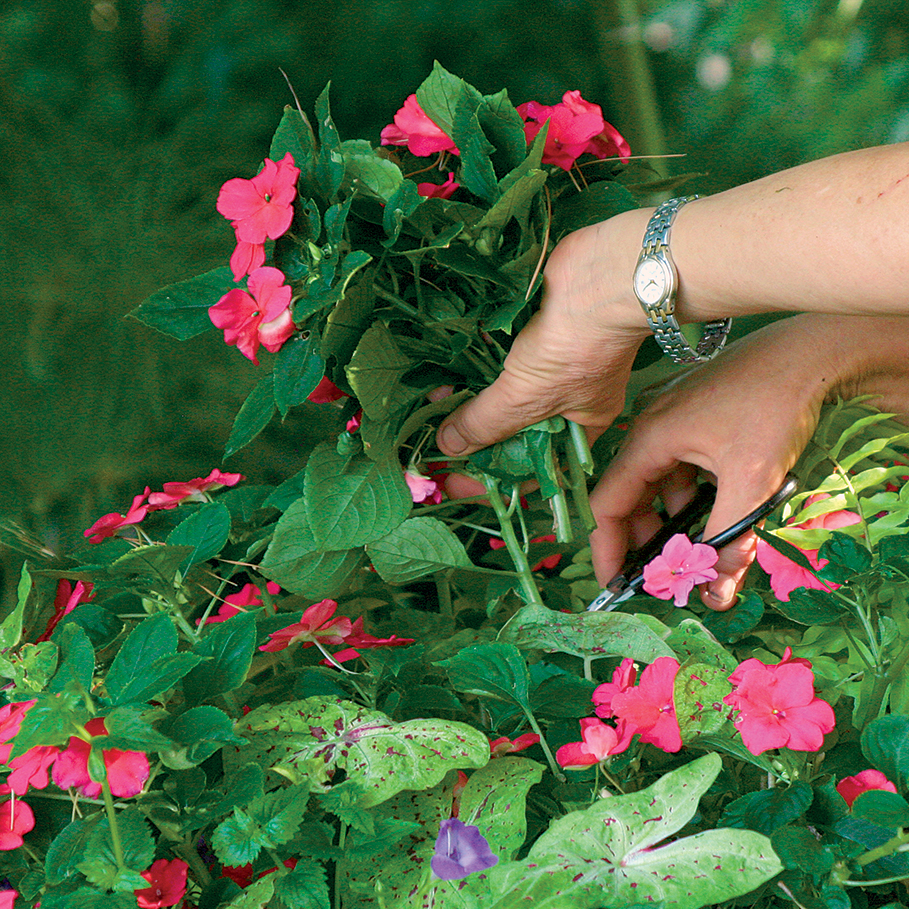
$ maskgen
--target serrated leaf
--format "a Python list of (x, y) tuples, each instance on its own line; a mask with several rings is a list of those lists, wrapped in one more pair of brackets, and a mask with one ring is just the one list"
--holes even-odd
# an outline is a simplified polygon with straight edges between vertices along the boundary
[[(537, 649), (549, 652), (561, 652), (587, 659), (614, 657), (628, 657), (649, 664), (659, 657), (676, 655), (659, 634), (638, 615), (613, 612), (596, 612), (580, 614), (567, 614), (536, 605), (529, 605), (522, 608), (501, 631), (498, 639), (512, 643), (523, 649)], [(656, 622), (668, 635), (669, 629)]]
[(205, 637), (192, 650), (202, 661), (183, 678), (182, 686), (187, 703), (192, 706), (238, 688), (245, 680), (255, 652), (256, 636), (256, 618), (254, 613), (239, 613), (226, 621), (209, 627)]
[(69, 684), (74, 683), (87, 692), (91, 690), (95, 661), (95, 654), (91, 642), (82, 627), (75, 622), (67, 622), (55, 631), (53, 639), (60, 650), (60, 658), (55, 675), (48, 686), (48, 691), (55, 694), (61, 691)]
[(227, 542), (231, 527), (231, 518), (228, 510), (222, 503), (208, 503), (180, 523), (167, 537), (167, 545), (192, 547), (190, 553), (181, 564), (180, 569), (183, 574), (193, 565), (207, 560), (218, 554)]
[(324, 196), (330, 200), (334, 199), (344, 178), (344, 161), (339, 137), (330, 112), (329, 83), (315, 101), (315, 111), (319, 136), (319, 148), (316, 157), (315, 172)]
[(488, 739), (477, 730), (462, 723), (428, 719), (396, 723), (382, 713), (330, 698), (310, 698), (273, 707), (258, 708), (245, 716), (243, 727), (249, 743), (234, 758), (240, 762), (266, 760), (293, 779), (308, 779), (317, 771), (319, 776), (334, 768), (344, 769), (347, 779), (355, 780), (363, 788), (362, 807), (377, 805), (403, 789), (422, 789), (434, 785), (454, 766), (467, 768), (483, 766), (489, 758)]
[(721, 825), (737, 828), (745, 828), (769, 835), (778, 829), (802, 816), (809, 808), (813, 799), (813, 792), (810, 785), (802, 781), (796, 781), (789, 786), (751, 792), (727, 805), (719, 821)]
[(48, 884), (53, 885), (59, 884), (76, 873), (78, 863), (85, 856), (87, 843), (95, 826), (100, 821), (100, 815), (73, 820), (53, 839), (47, 851), (44, 866)]
[(155, 752), (172, 746), (173, 742), (143, 719), (143, 708), (131, 707), (114, 708), (105, 717), (105, 726), (108, 736), (105, 742), (105, 748), (149, 752)]
[(85, 875), (89, 882), (108, 889), (126, 891), (147, 887), (147, 882), (140, 875), (140, 871), (146, 870), (152, 863), (155, 851), (155, 843), (148, 824), (137, 808), (131, 806), (118, 813), (116, 818), (119, 843), (123, 858), (123, 868), (119, 864), (111, 833), (109, 820), (106, 816), (94, 827), (88, 839), (85, 860), (77, 864), (77, 869)]
[(871, 822), (884, 827), (895, 829), (909, 826), (909, 803), (901, 796), (892, 792), (880, 790), (869, 790), (860, 794), (852, 804), (851, 809), (854, 816)]
[(260, 380), (252, 390), (235, 418), (225, 449), (225, 458), (229, 457), (253, 441), (268, 424), (276, 411), (273, 374), (268, 374)]
[(673, 700), (683, 742), (689, 743), (700, 736), (716, 733), (727, 720), (729, 709), (722, 701), (732, 690), (732, 684), (728, 681), (729, 669), (720, 666), (701, 663), (685, 663), (679, 670), (675, 678)]
[(158, 658), (175, 654), (177, 649), (178, 637), (173, 621), (168, 615), (162, 613), (150, 617), (139, 623), (130, 633), (120, 647), (107, 672), (106, 685), (110, 697), (114, 700), (118, 700), (128, 691), (142, 685), (138, 680), (147, 676), (149, 665)]
[(840, 621), (848, 609), (847, 605), (834, 597), (828, 592), (811, 588), (798, 588), (792, 591), (787, 602), (774, 602), (773, 607), (788, 618), (803, 625), (831, 624)]
[(361, 456), (351, 458), (338, 454), (334, 445), (323, 443), (314, 449), (307, 463), (304, 499), (309, 526), (320, 551), (336, 551), (361, 546), (383, 537), (403, 523), (414, 503), (398, 460), (392, 457), (376, 460)]
[(492, 909), (510, 909), (533, 903), (534, 907), (590, 909), (604, 905), (628, 906), (662, 901), (679, 909), (694, 909), (747, 893), (782, 870), (767, 838), (750, 831), (712, 830), (659, 845), (678, 831), (692, 818), (700, 798), (720, 771), (721, 761), (717, 755), (708, 755), (667, 774), (647, 789), (633, 794), (599, 800), (586, 810), (573, 812), (553, 822), (532, 847), (525, 862), (500, 863), (485, 873), (495, 900), (484, 903)]
[(271, 142), (269, 156), (273, 161), (280, 161), (288, 152), (292, 155), (295, 165), (300, 168), (307, 184), (311, 183), (310, 173), (315, 158), (316, 148), (315, 137), (308, 121), (302, 112), (288, 105), (284, 109), (281, 119)]
[(162, 729), (178, 746), (167, 752), (161, 752), (162, 760), (170, 767), (177, 769), (187, 769), (204, 761), (226, 744), (239, 745), (243, 740), (235, 734), (233, 721), (221, 710), (213, 706), (204, 705), (191, 708), (163, 725)]
[(392, 161), (377, 154), (368, 141), (356, 139), (345, 141), (341, 143), (345, 167), (344, 184), (356, 191), (375, 198), (386, 203), (400, 186), (404, 177), (399, 167)]
[(213, 327), (208, 311), (223, 296), (236, 287), (229, 267), (222, 266), (203, 274), (174, 284), (157, 291), (147, 298), (128, 315), (161, 332), (181, 340), (188, 340)]
[(764, 602), (755, 590), (749, 588), (741, 593), (734, 608), (723, 612), (711, 611), (702, 618), (703, 625), (720, 643), (727, 644), (734, 643), (752, 631), (759, 623), (764, 614)]
[(137, 668), (137, 673), (128, 684), (123, 687), (115, 697), (111, 696), (111, 703), (113, 707), (134, 703), (146, 703), (154, 699), (172, 687), (200, 662), (200, 657), (186, 651), (161, 657)]
[(325, 868), (319, 864), (300, 861), (290, 873), (276, 878), (275, 885), (275, 893), (289, 909), (331, 909)]
[(456, 691), (492, 698), (503, 702), (516, 704), (526, 712), (530, 711), (529, 695), (531, 682), (526, 660), (521, 652), (514, 644), (498, 641), (490, 643), (479, 644), (464, 648), (455, 656), (437, 664), (447, 671), (452, 685)]
[(821, 875), (829, 873), (832, 868), (836, 858), (834, 851), (827, 845), (821, 843), (813, 832), (804, 827), (787, 826), (776, 831), (771, 838), (773, 848), (787, 869), (797, 869), (813, 875)]
[(473, 565), (463, 545), (457, 537), (443, 522), (431, 517), (418, 517), (408, 519), (385, 536), (368, 543), (367, 552), (376, 570), (385, 582), (392, 584), (405, 584), (431, 573), (448, 568), (473, 569)]
[(230, 909), (269, 909), (274, 895), (275, 881), (275, 875), (266, 875), (253, 883), (243, 890), (242, 894), (232, 899), (227, 905)]
[(901, 790), (905, 789), (909, 780), (909, 716), (888, 715), (872, 720), (861, 733), (861, 750), (873, 767), (879, 770)]
[(13, 747), (7, 759), (8, 763), (35, 746), (52, 745), (66, 745), (69, 739), (90, 718), (82, 697), (69, 690), (59, 694), (38, 693), (35, 698), (35, 702), (26, 712), (13, 741)]
[(191, 554), (192, 548), (188, 546), (172, 546), (151, 544), (137, 547), (116, 559), (109, 567), (111, 574), (127, 576), (137, 575), (172, 585), (174, 577), (183, 561)]

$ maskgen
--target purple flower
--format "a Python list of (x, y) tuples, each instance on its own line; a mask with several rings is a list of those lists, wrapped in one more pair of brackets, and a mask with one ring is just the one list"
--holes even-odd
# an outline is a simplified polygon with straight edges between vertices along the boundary
[(498, 856), (493, 854), (487, 841), (480, 832), (478, 827), (467, 825), (455, 817), (442, 821), (435, 847), (435, 853), (431, 860), (431, 868), (435, 877), (444, 880), (460, 880), (472, 873), (490, 868), (498, 862)]

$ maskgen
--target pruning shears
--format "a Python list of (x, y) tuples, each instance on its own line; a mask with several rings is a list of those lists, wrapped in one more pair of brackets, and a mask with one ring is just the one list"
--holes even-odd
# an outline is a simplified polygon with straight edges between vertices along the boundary
[[(610, 611), (636, 594), (644, 584), (643, 567), (661, 552), (663, 547), (670, 537), (678, 533), (686, 533), (709, 513), (716, 498), (716, 487), (708, 482), (700, 484), (692, 501), (678, 513), (668, 520), (657, 534), (639, 549), (629, 554), (622, 571), (609, 581), (606, 587), (587, 607), (587, 611)], [(739, 521), (710, 539), (703, 542), (715, 548), (724, 546), (741, 536), (785, 501), (797, 490), (798, 480), (790, 472), (778, 491), (763, 503)], [(691, 536), (692, 542), (702, 542), (702, 531)]]

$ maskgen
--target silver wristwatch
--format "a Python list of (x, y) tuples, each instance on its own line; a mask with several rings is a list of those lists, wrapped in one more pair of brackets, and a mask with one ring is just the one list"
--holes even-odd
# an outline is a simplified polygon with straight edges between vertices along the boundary
[(644, 237), (642, 250), (635, 269), (633, 281), (634, 292), (644, 309), (648, 324), (661, 348), (675, 363), (686, 364), (709, 360), (724, 346), (731, 324), (731, 319), (713, 321), (703, 325), (701, 337), (694, 349), (683, 333), (674, 315), (676, 293), (678, 282), (677, 272), (668, 246), (672, 222), (679, 209), (698, 196), (689, 196), (668, 200), (658, 207), (649, 221)]

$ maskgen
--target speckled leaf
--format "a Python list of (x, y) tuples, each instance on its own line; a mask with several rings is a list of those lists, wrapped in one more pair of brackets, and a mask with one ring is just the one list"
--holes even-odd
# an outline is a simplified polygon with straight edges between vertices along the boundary
[(681, 667), (675, 678), (673, 699), (680, 728), (683, 742), (689, 743), (701, 736), (715, 733), (726, 723), (730, 708), (721, 700), (733, 690), (727, 678), (729, 674), (726, 669), (702, 663), (691, 663)]
[(586, 810), (573, 812), (552, 823), (547, 831), (538, 839), (523, 862), (500, 863), (489, 872), (489, 884), (497, 900), (486, 902), (490, 909), (511, 909), (532, 904), (537, 909), (594, 909), (603, 905), (630, 905), (655, 901), (673, 909), (694, 909), (745, 894), (777, 874), (783, 868), (765, 836), (748, 831), (714, 830), (658, 845), (684, 827), (697, 810), (699, 800), (722, 768), (719, 756), (710, 753), (666, 775), (645, 790), (625, 796), (602, 799)]
[(384, 714), (338, 699), (314, 697), (273, 707), (261, 707), (247, 714), (239, 730), (250, 742), (235, 756), (238, 763), (253, 761), (269, 766), (277, 766), (291, 779), (321, 781), (332, 768), (344, 769), (347, 778), (357, 781), (363, 789), (362, 808), (376, 805), (405, 789), (424, 789), (437, 784), (452, 767), (466, 768), (483, 766), (489, 758), (488, 740), (481, 732), (465, 724), (432, 719), (411, 721), (397, 724)]
[(628, 657), (647, 663), (664, 656), (674, 656), (673, 650), (637, 616), (618, 612), (574, 614), (567, 614), (529, 604), (520, 610), (501, 632), (499, 639), (511, 642), (523, 649), (539, 649), (548, 652), (560, 652), (591, 659), (615, 656)]
[(699, 620), (692, 619), (683, 619), (666, 638), (666, 643), (672, 650), (680, 662), (693, 661), (718, 667), (730, 674), (735, 670), (739, 661), (721, 645)]

